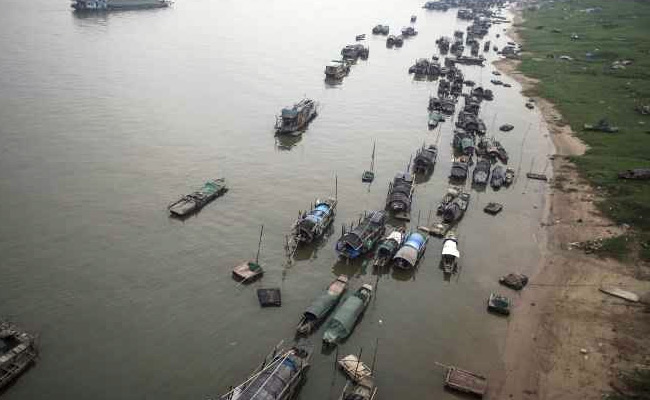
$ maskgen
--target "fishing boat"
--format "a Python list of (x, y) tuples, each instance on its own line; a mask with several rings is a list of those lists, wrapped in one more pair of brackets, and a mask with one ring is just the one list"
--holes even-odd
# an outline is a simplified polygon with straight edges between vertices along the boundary
[(334, 198), (328, 198), (324, 200), (317, 199), (312, 210), (308, 212), (303, 213), (293, 226), (293, 236), (297, 244), (305, 244), (310, 243), (322, 236), (334, 220), (336, 214), (337, 200)]
[(398, 173), (390, 184), (389, 187), (386, 202), (386, 210), (392, 213), (395, 218), (408, 220), (410, 214), (412, 198), (414, 187), (414, 181), (413, 176), (407, 172), (405, 173)]
[(178, 200), (167, 207), (171, 215), (182, 218), (188, 216), (193, 213), (197, 212), (207, 204), (224, 193), (228, 190), (225, 182), (225, 178), (221, 178), (207, 181), (202, 188), (188, 195), (183, 196)]
[(389, 26), (387, 25), (382, 25), (380, 24), (373, 27), (372, 32), (374, 34), (388, 35), (389, 31)]
[(259, 257), (260, 253), (263, 234), (264, 227), (262, 224), (261, 228), (260, 235), (256, 257), (254, 261), (247, 261), (240, 264), (233, 268), (232, 273), (234, 279), (243, 283), (249, 283), (261, 277), (265, 273), (262, 267), (259, 263)]
[(36, 346), (36, 336), (25, 331), (13, 323), (5, 320), (0, 320), (0, 390), (4, 389), (8, 385), (35, 363), (38, 353)]
[(317, 103), (311, 99), (305, 98), (289, 108), (283, 108), (280, 115), (276, 120), (275, 129), (278, 134), (285, 134), (298, 132), (304, 130), (312, 119), (314, 119), (317, 115)]
[(348, 276), (341, 275), (329, 285), (326, 291), (313, 301), (313, 302), (304, 312), (296, 330), (298, 335), (307, 335), (317, 328), (325, 319), (338, 303), (347, 288), (348, 282)]
[(295, 398), (303, 383), (310, 366), (310, 361), (313, 351), (313, 346), (304, 342), (300, 342), (287, 349), (281, 349), (275, 348), (273, 352), (266, 357), (261, 365), (244, 382), (220, 397), (220, 400), (289, 400)]
[(363, 219), (359, 221), (358, 225), (349, 231), (343, 233), (341, 237), (337, 242), (335, 247), (339, 256), (350, 259), (354, 259), (370, 251), (382, 236), (384, 234), (387, 215), (385, 211), (371, 211), (364, 213)]
[(375, 176), (374, 171), (375, 151), (375, 147), (376, 143), (374, 141), (373, 144), (373, 148), (371, 157), (371, 161), (370, 170), (367, 170), (363, 172), (362, 177), (362, 182), (371, 182), (373, 181)]
[(375, 253), (373, 261), (373, 267), (380, 268), (386, 266), (392, 259), (395, 254), (404, 242), (405, 236), (404, 228), (400, 227), (393, 230), (385, 237), (380, 241)]
[(364, 380), (357, 383), (347, 381), (342, 393), (341, 397), (339, 397), (339, 400), (374, 400), (376, 397), (377, 389), (374, 383), (373, 379), (368, 378)]
[(515, 175), (515, 173), (514, 169), (510, 168), (507, 168), (505, 174), (505, 185), (507, 186), (511, 185), (514, 181)]
[(497, 189), (504, 185), (505, 181), (505, 171), (503, 167), (499, 165), (497, 165), (493, 170), (491, 175), (490, 184), (492, 188)]
[(495, 293), (491, 293), (488, 299), (487, 303), (487, 307), (488, 311), (504, 315), (510, 315), (511, 303), (510, 299), (505, 296)]
[(345, 46), (341, 51), (341, 55), (344, 60), (351, 60), (355, 61), (359, 58), (363, 59), (367, 59), (369, 55), (369, 48), (360, 44), (351, 44)]
[(450, 186), (447, 190), (441, 201), (438, 206), (437, 211), (438, 214), (441, 214), (448, 205), (458, 196), (462, 189), (456, 186)]
[(454, 180), (460, 181), (464, 181), (467, 177), (469, 168), (469, 157), (465, 156), (454, 158), (452, 165), (450, 173), (450, 178)]
[(428, 127), (431, 129), (437, 127), (440, 122), (444, 122), (446, 120), (445, 116), (441, 113), (436, 111), (429, 113), (428, 122)]
[(490, 162), (484, 159), (480, 159), (477, 163), (474, 169), (473, 174), (473, 184), (478, 185), (483, 185), (487, 184), (490, 174)]
[(470, 199), (470, 194), (466, 192), (461, 192), (458, 196), (451, 201), (448, 206), (444, 209), (442, 213), (443, 221), (449, 224), (455, 223), (461, 219), (466, 211), (468, 207)]
[(433, 171), (436, 162), (438, 150), (435, 145), (430, 145), (426, 148), (424, 144), (416, 153), (413, 163), (413, 174), (427, 174)]
[(371, 368), (364, 363), (354, 354), (350, 354), (339, 359), (338, 364), (341, 369), (348, 377), (351, 381), (357, 383), (363, 381), (367, 379), (372, 379), (373, 374)]
[(445, 274), (451, 274), (455, 272), (460, 254), (458, 250), (458, 240), (456, 236), (453, 232), (448, 232), (445, 237), (443, 241), (442, 255), (441, 262), (441, 268)]
[(416, 36), (418, 33), (413, 27), (409, 26), (410, 27), (406, 27), (402, 28), (401, 32), (403, 37)]
[(424, 254), (425, 252), (428, 239), (428, 235), (417, 231), (410, 233), (401, 247), (397, 252), (393, 258), (393, 262), (396, 267), (402, 269), (411, 269), (415, 268), (417, 264)]
[(326, 345), (336, 345), (342, 340), (350, 336), (357, 322), (369, 303), (372, 296), (373, 289), (371, 285), (367, 284), (363, 284), (353, 295), (349, 296), (335, 312), (328, 324), (323, 336), (323, 343)]
[(325, 71), (326, 79), (339, 80), (343, 78), (349, 74), (351, 68), (349, 63), (344, 60), (332, 60), (330, 64), (325, 67)]
[(395, 37), (394, 38), (394, 45), (398, 47), (402, 47), (404, 41), (404, 37), (403, 35), (399, 35)]

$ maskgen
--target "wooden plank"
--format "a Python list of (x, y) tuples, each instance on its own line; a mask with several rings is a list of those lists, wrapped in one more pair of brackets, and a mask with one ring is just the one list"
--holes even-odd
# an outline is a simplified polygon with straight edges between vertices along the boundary
[(634, 293), (615, 287), (600, 287), (599, 290), (604, 293), (632, 302), (639, 302), (640, 299), (638, 295)]

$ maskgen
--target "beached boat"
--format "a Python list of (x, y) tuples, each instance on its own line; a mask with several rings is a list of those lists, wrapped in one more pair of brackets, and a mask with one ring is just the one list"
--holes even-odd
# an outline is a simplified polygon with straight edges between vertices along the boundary
[(175, 202), (169, 205), (168, 209), (171, 215), (178, 217), (186, 217), (193, 213), (197, 212), (207, 204), (224, 193), (228, 190), (226, 185), (225, 178), (220, 178), (206, 182), (203, 187), (191, 194), (184, 196)]
[(490, 174), (490, 170), (491, 166), (489, 161), (484, 159), (479, 159), (474, 169), (473, 174), (473, 184), (478, 185), (483, 185), (487, 184)]
[(293, 236), (297, 244), (303, 244), (310, 243), (321, 237), (334, 220), (336, 213), (337, 201), (334, 197), (323, 200), (317, 199), (312, 210), (308, 212), (303, 213), (293, 226)]
[(505, 185), (507, 186), (511, 185), (514, 181), (515, 175), (515, 173), (514, 169), (510, 168), (507, 168), (505, 174)]
[(344, 60), (333, 60), (330, 64), (325, 67), (325, 71), (326, 79), (339, 80), (343, 78), (349, 74), (351, 68), (348, 62)]
[(449, 224), (455, 223), (461, 219), (466, 211), (468, 207), (470, 199), (470, 194), (466, 192), (461, 192), (458, 196), (451, 201), (448, 206), (444, 209), (442, 213), (443, 221)]
[(234, 279), (243, 283), (249, 283), (261, 277), (264, 273), (263, 269), (259, 262), (259, 258), (261, 247), (262, 240), (263, 236), (264, 227), (262, 224), (261, 228), (256, 257), (254, 261), (247, 261), (240, 264), (233, 268), (232, 273)]
[(411, 205), (414, 188), (414, 180), (412, 174), (408, 173), (398, 173), (390, 184), (389, 187), (386, 202), (386, 210), (392, 213), (395, 218), (404, 219), (408, 220), (410, 215)]
[(280, 116), (277, 117), (275, 127), (276, 132), (280, 134), (294, 133), (304, 130), (312, 119), (314, 119), (317, 115), (317, 103), (311, 99), (305, 98), (289, 108), (283, 108)]
[(373, 148), (371, 158), (371, 163), (370, 168), (369, 170), (365, 170), (362, 175), (362, 182), (372, 182), (374, 179), (375, 175), (374, 171), (375, 151), (375, 147), (376, 143), (374, 141), (373, 144)]
[(8, 321), (0, 320), (0, 391), (13, 381), (35, 363), (38, 353), (36, 346), (36, 337), (20, 328), (16, 325)]
[(445, 274), (451, 274), (455, 272), (457, 268), (457, 265), (460, 254), (458, 250), (458, 240), (456, 236), (453, 232), (448, 232), (445, 237), (443, 241), (442, 255), (441, 262), (441, 268)]
[(497, 165), (493, 170), (491, 175), (490, 184), (494, 189), (500, 188), (505, 182), (505, 172), (504, 168), (500, 165)]
[(395, 254), (403, 243), (406, 236), (404, 232), (404, 228), (400, 227), (392, 231), (379, 242), (373, 261), (373, 266), (379, 268), (383, 267), (389, 264)]
[(346, 338), (349, 337), (362, 314), (365, 310), (371, 299), (373, 290), (372, 286), (368, 284), (363, 284), (353, 295), (349, 296), (335, 312), (328, 324), (323, 336), (323, 343), (326, 345), (335, 345)]
[(426, 147), (423, 145), (416, 153), (413, 163), (413, 174), (427, 174), (432, 172), (435, 166), (437, 158), (438, 148), (434, 145), (430, 145)]
[(340, 256), (351, 259), (356, 258), (370, 251), (383, 235), (385, 231), (385, 227), (387, 216), (386, 211), (371, 211), (365, 213), (363, 218), (358, 225), (349, 231), (342, 234), (341, 238), (337, 241), (335, 249)]
[(289, 400), (295, 398), (298, 393), (310, 367), (310, 361), (313, 351), (313, 346), (301, 341), (288, 349), (276, 349), (264, 359), (263, 363), (244, 382), (220, 397), (220, 400)]
[(298, 335), (307, 335), (317, 328), (323, 322), (327, 316), (336, 306), (347, 288), (348, 282), (348, 276), (341, 275), (329, 285), (326, 291), (313, 301), (313, 302), (304, 312), (296, 330)]
[(428, 239), (428, 235), (418, 231), (414, 231), (408, 235), (404, 243), (392, 259), (395, 267), (402, 269), (411, 269), (415, 268), (417, 264), (424, 254), (425, 252)]

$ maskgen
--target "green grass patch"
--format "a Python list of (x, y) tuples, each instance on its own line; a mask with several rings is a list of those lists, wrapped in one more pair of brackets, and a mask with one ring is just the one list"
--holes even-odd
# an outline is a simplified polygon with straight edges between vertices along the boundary
[[(618, 171), (642, 167), (650, 168), (650, 117), (637, 113), (634, 108), (641, 104), (650, 104), (650, 2), (595, 0), (573, 0), (540, 3), (541, 7), (537, 10), (529, 9), (524, 12), (525, 21), (521, 29), (525, 52), (522, 56), (521, 72), (541, 81), (535, 92), (555, 103), (576, 134), (591, 147), (584, 156), (574, 158), (580, 172), (594, 185), (603, 189), (608, 196), (598, 207), (616, 222), (629, 224), (644, 236), (650, 233), (650, 183), (618, 180)], [(619, 134), (583, 131), (584, 123), (592, 124), (603, 118), (620, 129)], [(623, 243), (612, 238), (611, 247), (612, 254), (619, 254)], [(623, 69), (611, 69), (612, 63), (621, 60), (632, 61)], [(572, 61), (561, 60), (559, 56), (570, 56)], [(577, 41), (570, 38), (574, 34), (578, 36)], [(646, 250), (641, 246), (642, 252), (650, 253), (650, 249)]]
[(626, 261), (630, 259), (631, 243), (632, 243), (631, 238), (627, 235), (618, 236), (609, 238), (602, 240), (602, 246), (594, 253), (602, 257), (609, 257), (614, 258), (621, 261)]

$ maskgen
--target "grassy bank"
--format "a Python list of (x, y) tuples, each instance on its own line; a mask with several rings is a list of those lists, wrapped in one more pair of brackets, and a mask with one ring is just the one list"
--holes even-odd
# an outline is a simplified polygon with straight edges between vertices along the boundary
[[(618, 180), (618, 171), (641, 167), (650, 168), (650, 116), (641, 114), (634, 109), (643, 105), (650, 105), (650, 2), (598, 0), (542, 1), (524, 11), (525, 22), (519, 29), (524, 42), (524, 52), (520, 69), (526, 75), (541, 80), (535, 94), (553, 101), (572, 128), (590, 148), (586, 154), (574, 160), (585, 177), (606, 192), (606, 200), (598, 206), (616, 222), (630, 224), (635, 230), (630, 237), (643, 258), (650, 259), (650, 253), (647, 249), (650, 241), (650, 182)], [(592, 124), (605, 117), (611, 124), (620, 128), (619, 133), (588, 132), (583, 130), (584, 123)], [(632, 61), (621, 68), (612, 68), (613, 62), (623, 60)], [(567, 55), (570, 60), (560, 59)]]

